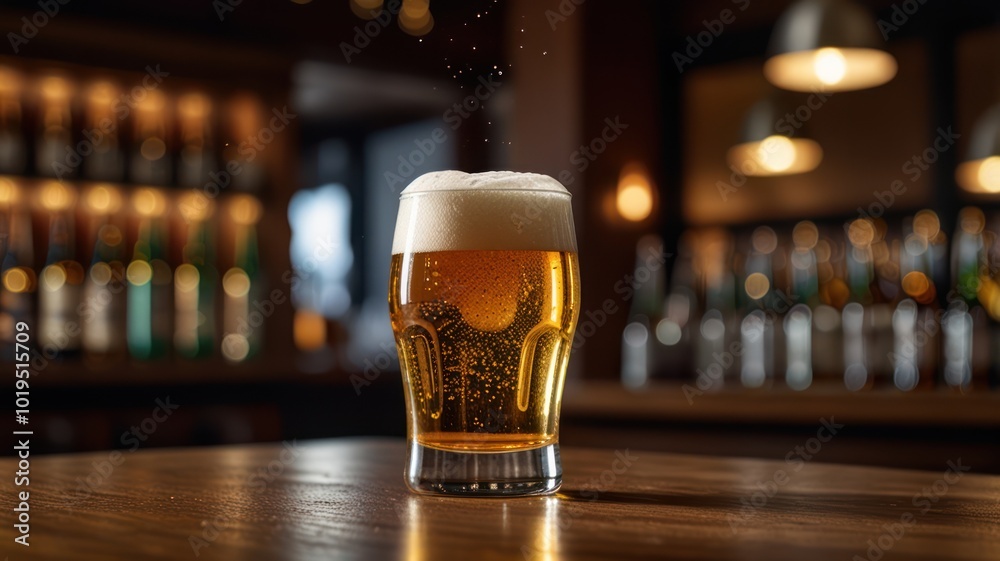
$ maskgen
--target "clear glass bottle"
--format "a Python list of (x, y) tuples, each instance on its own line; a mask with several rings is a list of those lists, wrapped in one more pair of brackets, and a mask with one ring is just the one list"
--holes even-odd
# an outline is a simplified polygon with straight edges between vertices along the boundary
[(207, 95), (200, 93), (190, 93), (179, 97), (177, 104), (177, 110), (180, 138), (180, 147), (177, 174), (177, 181), (180, 186), (186, 187), (203, 188), (210, 178), (209, 173), (219, 170), (214, 151), (213, 107), (211, 101)]
[(179, 205), (186, 224), (186, 241), (182, 251), (183, 262), (174, 270), (174, 292), (175, 314), (174, 346), (180, 355), (189, 358), (200, 358), (214, 355), (216, 341), (216, 289), (218, 282), (218, 275), (215, 268), (215, 242), (211, 220), (215, 206), (211, 199), (193, 201), (189, 199), (205, 197), (200, 191), (186, 193), (181, 199)]
[(0, 65), (0, 173), (7, 174), (22, 174), (26, 167), (27, 158), (26, 141), (23, 126), (23, 106), (22, 102), (23, 88), (23, 78), (20, 72), (10, 67)]
[(238, 363), (254, 357), (260, 349), (266, 317), (259, 298), (263, 291), (263, 277), (259, 265), (259, 253), (256, 228), (262, 212), (261, 202), (251, 195), (237, 195), (230, 199), (228, 209), (235, 231), (233, 266), (224, 274), (222, 282), (224, 296), (223, 307), (223, 335), (221, 350), (224, 358), (230, 362)]
[(86, 92), (85, 115), (86, 129), (83, 142), (90, 144), (90, 154), (83, 159), (83, 169), (85, 178), (101, 181), (122, 181), (124, 177), (124, 157), (119, 136), (119, 117), (114, 112), (119, 93), (117, 86), (110, 82), (102, 81), (90, 85)]
[(37, 98), (38, 102), (37, 129), (35, 144), (35, 169), (38, 174), (45, 177), (55, 177), (61, 180), (76, 177), (84, 154), (78, 154), (72, 143), (72, 128), (71, 85), (67, 79), (57, 75), (50, 75), (42, 78), (37, 84)]
[(131, 181), (146, 185), (167, 185), (172, 182), (173, 160), (171, 152), (170, 135), (171, 112), (166, 95), (158, 90), (147, 90), (144, 98), (136, 104), (132, 115), (133, 125), (133, 146), (130, 170)]
[(171, 338), (171, 320), (173, 313), (171, 302), (171, 269), (167, 261), (167, 229), (163, 218), (166, 211), (166, 200), (163, 193), (153, 188), (142, 188), (133, 193), (132, 204), (139, 217), (138, 232), (131, 260), (125, 272), (128, 283), (127, 298), (127, 342), (131, 357), (144, 360), (161, 358), (167, 355)]
[(39, 277), (38, 314), (38, 336), (37, 343), (46, 356), (63, 357), (76, 357), (81, 352), (81, 324), (79, 311), (85, 274), (82, 265), (75, 259), (74, 222), (72, 210), (75, 197), (75, 193), (61, 183), (51, 182), (44, 185), (41, 190), (41, 203), (50, 214), (47, 258)]

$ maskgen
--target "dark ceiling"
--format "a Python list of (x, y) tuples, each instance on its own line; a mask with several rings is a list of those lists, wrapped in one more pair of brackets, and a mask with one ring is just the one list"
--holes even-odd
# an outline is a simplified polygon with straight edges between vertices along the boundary
[[(268, 77), (270, 71), (287, 73), (291, 62), (308, 59), (438, 78), (448, 77), (448, 65), (470, 68), (475, 77), (502, 60), (504, 12), (498, 0), (435, 0), (430, 7), (436, 21), (434, 31), (421, 40), (402, 32), (394, 18), (386, 27), (377, 26), (378, 34), (365, 46), (365, 38), (354, 39), (367, 22), (353, 14), (348, 0), (316, 0), (302, 5), (287, 0), (267, 1), (266, 6), (244, 0), (178, 0), (157, 3), (113, 0), (98, 2), (69, 1), (34, 38), (20, 48), (19, 55), (130, 69), (151, 60), (170, 60), (179, 73), (201, 76), (206, 73), (219, 73), (220, 62), (231, 61), (236, 72), (224, 79), (240, 79), (240, 69), (253, 69)], [(0, 6), (0, 28), (5, 32), (19, 30), (21, 18), (39, 11), (37, 2), (16, 0)], [(359, 47), (360, 53), (352, 52), (348, 62), (343, 44)], [(6, 46), (0, 52), (12, 53)]]
[[(151, 60), (171, 60), (173, 67), (192, 75), (219, 74), (220, 65), (235, 69), (225, 80), (249, 79), (249, 74), (266, 79), (287, 78), (290, 63), (305, 59), (347, 64), (343, 45), (360, 46), (354, 39), (366, 22), (352, 12), (349, 0), (314, 0), (303, 5), (287, 0), (254, 3), (247, 0), (178, 0), (152, 3), (121, 0), (90, 2), (75, 0), (60, 6), (60, 12), (19, 53), (24, 56), (81, 62), (94, 65), (135, 67)], [(422, 40), (406, 35), (393, 21), (349, 59), (352, 66), (443, 79), (457, 68), (465, 68), (463, 75), (479, 76), (504, 61), (506, 19), (512, 20), (503, 0), (433, 0), (431, 10), (436, 20), (435, 29)], [(614, 7), (639, 20), (651, 20), (661, 41), (683, 43), (684, 38), (703, 30), (703, 22), (717, 17), (721, 10), (746, 3), (748, 8), (728, 27), (734, 32), (724, 34), (700, 64), (763, 54), (771, 26), (793, 0), (586, 0), (590, 2), (614, 2)], [(900, 30), (898, 37), (930, 34), (946, 29), (966, 29), (1000, 22), (1000, 2), (989, 0), (862, 0), (879, 18), (887, 18), (903, 4), (923, 4), (916, 15)], [(7, 0), (0, 9), (0, 28), (5, 32), (19, 30), (22, 18), (40, 10), (37, 0)], [(598, 32), (603, 22), (589, 18), (584, 40)], [(546, 4), (539, 1), (535, 17), (543, 18)], [(12, 53), (6, 46), (0, 52)]]

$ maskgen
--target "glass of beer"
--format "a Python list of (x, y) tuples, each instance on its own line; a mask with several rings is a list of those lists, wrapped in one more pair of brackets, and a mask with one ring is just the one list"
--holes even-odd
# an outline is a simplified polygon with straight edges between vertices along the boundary
[(558, 421), (566, 370), (579, 310), (580, 294), (576, 240), (569, 192), (557, 181), (545, 175), (504, 172), (470, 173), (447, 171), (424, 174), (402, 192), (393, 243), (389, 296), (390, 314), (404, 383), (407, 413), (408, 455), (404, 479), (413, 492), (475, 496), (537, 495), (553, 492), (560, 486), (562, 473), (558, 445)]

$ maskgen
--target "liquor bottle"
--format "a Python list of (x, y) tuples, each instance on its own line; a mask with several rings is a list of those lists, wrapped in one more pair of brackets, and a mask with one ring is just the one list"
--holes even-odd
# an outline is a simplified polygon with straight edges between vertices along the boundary
[(745, 312), (740, 328), (742, 351), (740, 377), (742, 385), (749, 388), (769, 387), (773, 382), (775, 374), (775, 328), (776, 318), (780, 324), (777, 302), (782, 298), (775, 290), (773, 268), (773, 256), (778, 247), (778, 240), (775, 231), (767, 226), (761, 226), (755, 229), (751, 237), (751, 248), (746, 261), (742, 294)]
[(637, 388), (645, 386), (655, 375), (657, 367), (656, 347), (651, 330), (656, 328), (660, 320), (664, 303), (664, 274), (663, 266), (654, 271), (649, 269), (646, 264), (651, 255), (659, 258), (663, 250), (663, 240), (657, 235), (649, 234), (639, 239), (636, 249), (636, 263), (634, 273), (634, 290), (627, 323), (622, 335), (622, 382), (626, 387)]
[(70, 94), (71, 86), (62, 76), (46, 76), (39, 82), (38, 91), (39, 106), (38, 111), (38, 127), (35, 150), (35, 166), (37, 174), (48, 177), (56, 177), (61, 180), (73, 177), (77, 174), (82, 155), (73, 151), (71, 130), (72, 118)]
[(120, 181), (124, 179), (124, 158), (119, 137), (118, 117), (115, 113), (115, 102), (119, 91), (111, 82), (98, 82), (90, 86), (87, 91), (85, 119), (87, 130), (85, 142), (90, 142), (90, 154), (86, 156), (83, 162), (84, 177), (101, 181)]
[(170, 134), (169, 125), (169, 108), (166, 97), (163, 93), (157, 90), (148, 90), (144, 99), (136, 105), (133, 118), (134, 127), (133, 138), (134, 149), (131, 159), (130, 173), (132, 181), (139, 184), (166, 185), (171, 182), (172, 160), (169, 143)]
[(842, 320), (844, 359), (844, 384), (851, 391), (870, 389), (875, 385), (875, 378), (880, 371), (888, 373), (889, 367), (884, 365), (881, 357), (889, 355), (890, 349), (882, 348), (886, 339), (885, 332), (891, 329), (891, 312), (888, 306), (873, 294), (872, 286), (876, 284), (873, 246), (880, 240), (879, 227), (873, 219), (859, 218), (850, 223), (847, 232), (848, 243), (845, 253), (845, 260), (850, 297), (842, 312)]
[(79, 311), (85, 274), (82, 265), (74, 259), (74, 226), (71, 212), (74, 196), (70, 190), (60, 183), (51, 181), (41, 189), (41, 203), (50, 213), (50, 221), (47, 258), (39, 279), (39, 293), (38, 344), (47, 356), (69, 357), (76, 356), (81, 350), (81, 325)]
[(81, 313), (83, 325), (82, 340), (85, 360), (89, 366), (98, 368), (119, 362), (126, 355), (126, 345), (122, 335), (126, 330), (125, 238), (120, 228), (114, 224), (104, 223), (98, 231), (90, 267), (84, 286), (84, 302)]
[(137, 239), (133, 251), (132, 259), (125, 272), (128, 283), (127, 298), (127, 342), (131, 356), (140, 359), (157, 359), (166, 355), (171, 336), (170, 323), (172, 314), (170, 285), (172, 278), (171, 270), (166, 260), (167, 244), (167, 232), (162, 220), (166, 209), (165, 196), (154, 188), (141, 188), (133, 196), (133, 206), (140, 217)]
[(225, 298), (223, 303), (224, 329), (221, 350), (226, 361), (237, 363), (253, 357), (259, 352), (266, 318), (265, 311), (259, 309), (258, 295), (262, 293), (262, 277), (259, 266), (259, 252), (257, 242), (256, 225), (260, 218), (262, 210), (260, 202), (251, 195), (237, 195), (230, 201), (229, 210), (230, 217), (235, 227), (235, 248), (233, 265), (223, 276), (222, 284)]
[(732, 240), (728, 233), (720, 231), (707, 231), (702, 234), (702, 245), (698, 251), (701, 274), (703, 278), (705, 310), (700, 318), (693, 317), (690, 322), (696, 350), (695, 365), (696, 382), (703, 391), (718, 390), (738, 377), (740, 349), (738, 345), (741, 316), (737, 311), (736, 300), (735, 277), (732, 270), (733, 253)]
[(37, 279), (32, 265), (34, 260), (31, 215), (19, 202), (21, 189), (13, 180), (2, 178), (0, 182), (0, 212), (6, 225), (3, 261), (0, 270), (3, 288), (0, 292), (0, 339), (5, 357), (13, 356), (16, 343), (15, 325), (19, 322), (31, 322), (34, 318), (34, 296), (37, 286)]
[(180, 97), (177, 104), (177, 111), (181, 144), (177, 175), (179, 185), (187, 187), (203, 187), (209, 179), (209, 174), (218, 168), (213, 148), (214, 144), (212, 121), (212, 108), (210, 99), (202, 93), (191, 93)]
[(0, 66), (0, 173), (9, 174), (22, 174), (26, 167), (26, 145), (23, 127), (22, 88), (23, 79), (19, 72), (9, 67)]
[(892, 387), (891, 376), (893, 365), (889, 357), (893, 349), (894, 341), (892, 319), (895, 301), (898, 300), (898, 267), (891, 257), (889, 242), (887, 238), (888, 228), (885, 220), (878, 218), (873, 220), (874, 238), (869, 247), (868, 257), (871, 261), (869, 291), (871, 297), (870, 312), (866, 319), (866, 325), (869, 331), (868, 361), (871, 366), (873, 386)]
[(984, 243), (986, 247), (987, 265), (980, 272), (980, 283), (977, 298), (987, 315), (987, 327), (988, 337), (987, 343), (989, 367), (988, 382), (989, 387), (994, 388), (1000, 386), (1000, 241), (998, 217), (994, 215), (990, 221), (990, 230), (984, 232)]
[(989, 342), (988, 327), (985, 312), (979, 304), (978, 297), (981, 284), (981, 273), (987, 266), (987, 257), (984, 236), (985, 216), (978, 207), (965, 207), (960, 213), (952, 247), (952, 271), (953, 287), (948, 296), (948, 309), (942, 319), (943, 344), (942, 371), (944, 382), (950, 388), (965, 392), (975, 387), (988, 388), (989, 366)]
[(123, 220), (120, 211), (122, 203), (121, 192), (114, 186), (106, 184), (96, 184), (87, 189), (84, 198), (89, 219), (86, 229), (86, 245), (93, 248), (90, 258), (90, 265), (83, 286), (83, 302), (80, 306), (80, 318), (83, 324), (82, 342), (84, 362), (91, 368), (100, 369), (119, 363), (126, 353), (126, 329), (125, 322), (126, 296), (125, 265), (127, 260)]
[(686, 233), (678, 242), (678, 255), (671, 272), (669, 291), (665, 301), (663, 297), (665, 270), (663, 246), (657, 236), (643, 254), (641, 268), (636, 274), (648, 271), (650, 279), (649, 283), (652, 293), (650, 297), (654, 304), (649, 318), (651, 331), (652, 371), (654, 376), (660, 378), (680, 379), (688, 377), (695, 371), (694, 362), (696, 335), (700, 319), (699, 300), (697, 290), (699, 273), (694, 262), (696, 248), (701, 246), (692, 233)]
[(798, 302), (786, 314), (783, 325), (785, 337), (786, 360), (785, 379), (787, 385), (792, 389), (801, 390), (808, 388), (813, 383), (813, 311), (819, 303), (819, 283), (815, 248), (819, 241), (819, 231), (815, 224), (809, 221), (801, 221), (793, 228), (793, 245), (789, 257), (790, 294), (793, 301)]
[(233, 190), (251, 193), (259, 193), (263, 188), (266, 178), (264, 163), (274, 149), (268, 150), (267, 145), (274, 140), (274, 131), (266, 126), (264, 120), (264, 113), (259, 99), (251, 94), (240, 94), (230, 99), (226, 106), (223, 129), (224, 138), (222, 154), (223, 165), (227, 168), (231, 165), (238, 166), (239, 173), (233, 174), (232, 183)]
[(179, 208), (186, 222), (187, 238), (183, 250), (183, 263), (174, 270), (174, 292), (175, 314), (174, 345), (180, 355), (189, 358), (209, 357), (214, 353), (215, 337), (215, 313), (216, 299), (215, 295), (218, 278), (214, 265), (214, 239), (209, 221), (214, 211), (214, 204), (200, 192), (194, 191), (186, 194), (180, 199)]
[(893, 317), (894, 349), (890, 357), (893, 367), (893, 385), (903, 391), (934, 387), (938, 361), (938, 351), (940, 336), (938, 291), (934, 281), (933, 269), (935, 260), (932, 249), (932, 240), (940, 239), (940, 223), (936, 214), (931, 211), (920, 211), (905, 225), (903, 242), (899, 250), (901, 301), (897, 303)]
[(814, 360), (814, 380), (830, 385), (843, 386), (844, 361), (843, 347), (842, 309), (846, 305), (850, 292), (844, 277), (843, 257), (844, 247), (840, 236), (834, 237), (828, 232), (820, 232), (814, 251), (816, 258), (816, 271), (818, 290), (818, 302), (813, 311), (813, 321), (814, 327), (812, 345)]

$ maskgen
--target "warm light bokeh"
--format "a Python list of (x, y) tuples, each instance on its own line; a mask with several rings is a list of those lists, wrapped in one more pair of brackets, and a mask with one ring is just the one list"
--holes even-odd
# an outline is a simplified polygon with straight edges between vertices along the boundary
[(652, 215), (654, 204), (654, 195), (652, 186), (646, 170), (639, 164), (629, 164), (623, 168), (620, 177), (616, 197), (616, 208), (619, 214), (628, 221), (640, 222)]
[(816, 90), (833, 92), (866, 89), (886, 83), (894, 77), (897, 71), (897, 63), (893, 56), (883, 50), (864, 48), (841, 48), (825, 47), (820, 49), (789, 52), (776, 55), (765, 61), (764, 74), (771, 83), (784, 89), (796, 91), (809, 92)]

